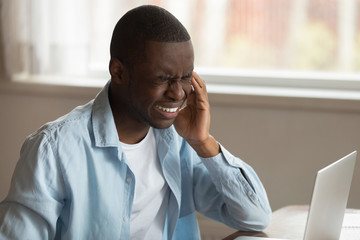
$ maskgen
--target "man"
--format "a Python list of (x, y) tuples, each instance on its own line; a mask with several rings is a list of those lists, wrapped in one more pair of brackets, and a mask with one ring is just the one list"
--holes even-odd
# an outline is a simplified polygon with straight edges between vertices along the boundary
[(0, 206), (0, 239), (200, 239), (195, 211), (240, 230), (262, 230), (269, 222), (271, 212), (264, 188), (253, 169), (241, 160), (233, 156), (209, 134), (210, 122), (210, 110), (205, 83), (194, 71), (194, 54), (190, 37), (181, 23), (166, 10), (153, 6), (141, 6), (130, 11), (121, 18), (114, 29), (110, 50), (111, 56), (109, 68), (111, 79), (95, 99), (53, 122), (48, 123), (27, 138), (21, 150), (21, 155), (15, 171), (8, 196)]

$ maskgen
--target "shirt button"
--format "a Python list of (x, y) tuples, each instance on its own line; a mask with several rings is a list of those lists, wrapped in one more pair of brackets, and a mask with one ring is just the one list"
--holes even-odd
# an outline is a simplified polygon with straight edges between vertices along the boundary
[(128, 217), (125, 216), (123, 219), (124, 222), (127, 222), (129, 220)]
[(248, 195), (250, 198), (253, 194), (252, 191), (248, 191)]
[(125, 180), (129, 183), (132, 181), (131, 177), (129, 177)]

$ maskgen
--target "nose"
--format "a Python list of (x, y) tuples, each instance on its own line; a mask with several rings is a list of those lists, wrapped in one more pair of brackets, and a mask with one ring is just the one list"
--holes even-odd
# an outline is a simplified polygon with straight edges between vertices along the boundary
[(185, 95), (185, 91), (182, 84), (180, 80), (174, 80), (170, 82), (167, 90), (165, 94), (167, 97), (174, 101), (180, 101), (184, 99)]

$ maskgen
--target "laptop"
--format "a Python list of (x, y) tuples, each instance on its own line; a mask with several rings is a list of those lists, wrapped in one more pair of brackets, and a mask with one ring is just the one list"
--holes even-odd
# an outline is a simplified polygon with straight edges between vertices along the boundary
[[(303, 240), (319, 240), (324, 239), (328, 240), (340, 238), (344, 216), (350, 190), (352, 178), (355, 167), (357, 151), (354, 151), (346, 156), (318, 171), (316, 177), (309, 211)], [(272, 238), (248, 236), (240, 236), (234, 239), (237, 240), (260, 240), (281, 239), (276, 238)]]

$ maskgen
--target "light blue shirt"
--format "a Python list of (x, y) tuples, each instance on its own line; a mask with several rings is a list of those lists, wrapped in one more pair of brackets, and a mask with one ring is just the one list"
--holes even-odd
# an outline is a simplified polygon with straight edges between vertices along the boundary
[[(15, 170), (8, 196), (0, 205), (0, 239), (107, 239), (129, 239), (130, 219), (136, 179), (128, 166), (119, 142), (116, 128), (108, 98), (108, 83), (95, 99), (53, 122), (48, 123), (27, 138), (22, 146), (20, 158)], [(222, 153), (212, 158), (200, 158), (184, 139), (177, 134), (174, 128), (154, 129), (158, 154), (165, 179), (170, 188), (170, 193), (163, 239), (199, 239), (200, 237), (195, 211), (239, 230), (261, 230), (267, 226), (270, 220), (271, 211), (265, 191), (259, 179), (253, 169), (241, 160), (230, 154), (225, 148), (221, 146)]]

